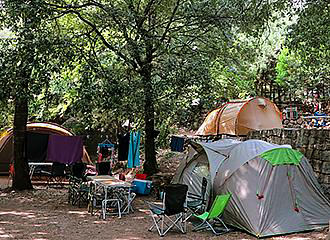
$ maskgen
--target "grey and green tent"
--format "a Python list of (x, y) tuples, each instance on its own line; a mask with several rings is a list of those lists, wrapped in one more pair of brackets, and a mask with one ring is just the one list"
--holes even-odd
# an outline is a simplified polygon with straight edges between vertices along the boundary
[(219, 194), (232, 193), (232, 197), (224, 212), (224, 221), (233, 226), (244, 230), (258, 237), (286, 234), (327, 227), (330, 219), (330, 202), (322, 191), (320, 186), (307, 159), (299, 152), (286, 145), (277, 145), (258, 140), (238, 141), (225, 139), (210, 143), (192, 142), (190, 151), (185, 161), (181, 162), (172, 182), (181, 182), (187, 184), (190, 192), (200, 194), (201, 179), (205, 176), (208, 180), (208, 187), (207, 196), (211, 202), (213, 196)]

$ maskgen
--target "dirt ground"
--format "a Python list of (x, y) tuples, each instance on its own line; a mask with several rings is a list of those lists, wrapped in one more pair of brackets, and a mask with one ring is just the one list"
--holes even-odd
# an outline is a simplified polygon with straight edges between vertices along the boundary
[[(136, 212), (123, 216), (120, 220), (117, 216), (109, 217), (105, 220), (100, 219), (98, 214), (93, 216), (87, 212), (86, 207), (78, 208), (67, 203), (67, 189), (48, 188), (44, 185), (34, 185), (35, 189), (31, 191), (13, 192), (3, 191), (7, 187), (8, 181), (6, 177), (0, 177), (0, 219), (0, 239), (30, 239), (39, 240), (66, 239), (70, 240), (81, 239), (88, 239), (99, 240), (110, 239), (121, 240), (158, 239), (160, 238), (156, 232), (148, 232), (147, 230), (151, 223), (151, 219), (146, 206), (143, 200), (153, 200), (149, 197), (143, 196), (138, 196), (133, 203)], [(192, 227), (192, 222), (187, 223), (188, 231), (185, 235), (175, 232), (169, 232), (164, 238), (169, 239), (255, 239), (254, 237), (240, 231), (236, 231), (219, 236), (215, 236), (209, 231), (200, 232), (196, 233), (191, 231)], [(326, 239), (327, 230), (296, 234), (279, 237), (267, 238), (275, 240), (299, 240)]]

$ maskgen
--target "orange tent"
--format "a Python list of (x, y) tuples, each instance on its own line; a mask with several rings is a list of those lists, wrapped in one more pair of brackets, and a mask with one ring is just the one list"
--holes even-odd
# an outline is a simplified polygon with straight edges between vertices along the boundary
[(253, 130), (258, 130), (278, 128), (283, 128), (282, 123), (282, 117), (281, 113), (276, 105), (268, 99), (261, 97), (257, 97), (246, 100), (232, 101), (227, 103), (221, 107), (209, 113), (203, 123), (194, 135), (204, 136), (219, 135), (224, 134), (240, 136), (246, 135)]
[[(10, 128), (1, 133), (0, 134), (0, 173), (8, 173), (9, 169), (9, 165), (12, 160), (13, 156), (13, 130), (14, 129)], [(74, 134), (69, 130), (59, 125), (54, 123), (44, 122), (38, 122), (34, 123), (27, 123), (27, 131), (32, 132), (48, 134), (52, 134), (66, 136), (73, 136)], [(91, 164), (90, 158), (84, 146), (83, 153), (83, 157), (82, 161), (86, 163)]]

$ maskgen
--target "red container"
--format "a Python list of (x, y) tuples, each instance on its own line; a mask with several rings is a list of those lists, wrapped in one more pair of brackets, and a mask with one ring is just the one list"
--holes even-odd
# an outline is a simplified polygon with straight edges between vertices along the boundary
[(135, 179), (146, 180), (147, 174), (136, 174)]

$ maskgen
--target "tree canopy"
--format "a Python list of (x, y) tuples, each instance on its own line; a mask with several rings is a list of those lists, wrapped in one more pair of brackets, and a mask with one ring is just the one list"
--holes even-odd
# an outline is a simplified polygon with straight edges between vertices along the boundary
[[(267, 78), (286, 89), (295, 89), (303, 96), (306, 86), (312, 88), (320, 83), (327, 84), (329, 72), (329, 4), (325, 1), (292, 1), (278, 0), (266, 1), (214, 0), (210, 1), (194, 0), (62, 0), (4, 1), (1, 8), (0, 57), (0, 107), (6, 115), (0, 118), (0, 128), (9, 125), (19, 113), (26, 111), (24, 120), (47, 120), (70, 126), (80, 134), (99, 129), (118, 129), (127, 118), (143, 131), (145, 158), (144, 170), (151, 174), (157, 172), (156, 153), (157, 146), (166, 146), (166, 138), (176, 125), (191, 128), (205, 109), (210, 110), (222, 101), (232, 98), (243, 98), (256, 95), (258, 83), (262, 78)], [(161, 131), (157, 140), (156, 129)], [(16, 108), (25, 105), (23, 109)]]

